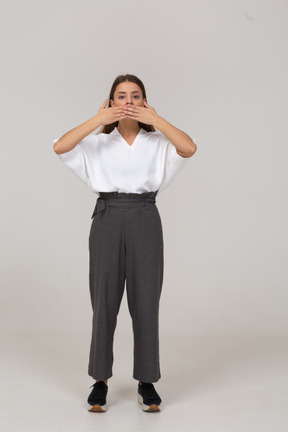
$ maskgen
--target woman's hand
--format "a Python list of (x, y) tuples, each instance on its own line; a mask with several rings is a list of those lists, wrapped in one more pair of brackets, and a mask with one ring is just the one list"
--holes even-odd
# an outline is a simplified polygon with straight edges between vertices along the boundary
[(106, 108), (108, 100), (106, 98), (104, 102), (102, 105), (99, 110), (97, 114), (97, 118), (99, 122), (101, 125), (105, 125), (110, 124), (125, 118), (127, 117), (123, 112), (122, 106), (118, 107), (115, 106), (113, 107)]
[(158, 115), (154, 108), (151, 106), (145, 101), (144, 102), (144, 107), (138, 106), (132, 105), (134, 104), (129, 104), (122, 107), (123, 109), (124, 114), (126, 114), (127, 118), (130, 118), (138, 121), (145, 124), (154, 125), (158, 117)]

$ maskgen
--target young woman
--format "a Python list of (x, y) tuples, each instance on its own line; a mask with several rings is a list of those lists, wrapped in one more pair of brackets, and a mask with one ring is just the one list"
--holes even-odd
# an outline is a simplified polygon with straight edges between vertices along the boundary
[[(108, 108), (106, 99), (96, 115), (87, 121), (54, 140), (54, 150), (65, 165), (69, 168), (99, 196), (93, 213), (89, 239), (89, 284), (93, 315), (92, 334), (89, 359), (88, 374), (96, 380), (87, 401), (92, 412), (102, 412), (106, 410), (107, 382), (112, 375), (113, 355), (113, 341), (117, 318), (126, 282), (128, 304), (133, 326), (134, 348), (134, 363), (133, 378), (138, 380), (138, 401), (144, 411), (159, 411), (161, 399), (153, 384), (160, 379), (159, 348), (159, 304), (163, 279), (163, 236), (161, 219), (156, 204), (156, 195), (168, 186), (179, 171), (191, 158), (197, 149), (195, 142), (184, 132), (175, 127), (163, 118), (147, 103), (146, 92), (142, 81), (134, 75), (120, 75), (115, 80), (110, 91)], [(91, 133), (101, 126), (103, 127), (96, 135)]]

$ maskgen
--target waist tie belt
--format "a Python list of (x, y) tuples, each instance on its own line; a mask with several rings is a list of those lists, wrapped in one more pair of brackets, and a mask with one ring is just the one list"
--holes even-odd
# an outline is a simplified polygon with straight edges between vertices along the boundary
[(100, 192), (100, 196), (98, 197), (94, 211), (91, 218), (92, 219), (97, 213), (105, 211), (107, 206), (115, 207), (119, 207), (142, 206), (152, 205), (156, 203), (156, 197), (158, 190), (155, 192), (148, 192), (140, 194), (133, 193), (111, 192), (112, 193), (106, 192)]

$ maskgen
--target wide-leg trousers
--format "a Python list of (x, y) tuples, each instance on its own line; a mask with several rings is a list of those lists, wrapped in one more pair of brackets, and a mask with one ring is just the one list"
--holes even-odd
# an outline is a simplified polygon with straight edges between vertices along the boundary
[(157, 191), (140, 194), (116, 192), (101, 192), (96, 205), (97, 211), (93, 213), (89, 239), (89, 275), (90, 293), (93, 312), (92, 325), (92, 334), (89, 359), (88, 374), (96, 380), (106, 380), (112, 376), (113, 357), (113, 341), (117, 318), (126, 282), (128, 307), (132, 322), (134, 349), (134, 355), (133, 378), (142, 382), (156, 382), (161, 378), (160, 367), (159, 344), (159, 304), (163, 279), (163, 239), (162, 224), (159, 212), (155, 203)]

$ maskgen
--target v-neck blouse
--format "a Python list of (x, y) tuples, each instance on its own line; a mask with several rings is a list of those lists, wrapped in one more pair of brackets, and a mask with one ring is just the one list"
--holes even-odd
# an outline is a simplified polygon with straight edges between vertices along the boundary
[[(161, 131), (149, 132), (141, 128), (132, 145), (128, 144), (116, 127), (110, 134), (101, 133), (88, 135), (71, 150), (58, 155), (64, 164), (71, 170), (96, 193), (103, 192), (111, 192), (115, 191), (129, 193), (140, 193), (158, 190), (159, 195), (171, 182), (183, 166), (189, 162), (192, 157), (184, 158), (177, 153), (176, 148)], [(53, 140), (53, 144), (58, 141), (60, 137)]]
[[(130, 147), (132, 147), (139, 137), (142, 132), (142, 131), (146, 132), (145, 130), (141, 128), (137, 135), (136, 136), (132, 144), (133, 145), (128, 144), (126, 140), (124, 138), (120, 133), (117, 128), (116, 126), (113, 131), (112, 132), (112, 133), (116, 133), (119, 137), (119, 139), (123, 141), (123, 143), (124, 143)], [(111, 137), (111, 134), (110, 135)]]

